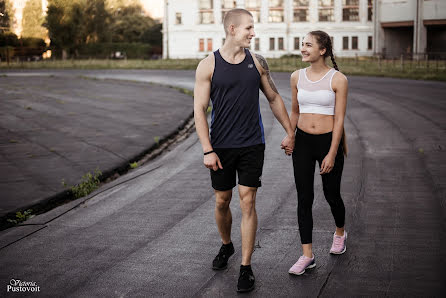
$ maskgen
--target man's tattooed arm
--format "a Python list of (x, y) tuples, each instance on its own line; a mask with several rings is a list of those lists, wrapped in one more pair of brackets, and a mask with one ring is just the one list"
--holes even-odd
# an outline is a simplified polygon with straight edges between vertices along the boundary
[[(255, 54), (255, 56), (263, 68), (265, 69), (267, 78), (270, 86), (273, 91), (278, 94), (279, 93), (275, 85), (271, 76), (268, 64), (265, 58), (262, 56), (258, 54)], [(264, 91), (263, 89), (262, 91)]]

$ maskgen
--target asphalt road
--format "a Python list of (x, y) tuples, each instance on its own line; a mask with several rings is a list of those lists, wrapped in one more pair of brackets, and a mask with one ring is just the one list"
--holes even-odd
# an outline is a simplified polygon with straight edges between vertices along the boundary
[[(290, 276), (287, 271), (300, 255), (296, 213), (297, 202), (290, 159), (278, 148), (285, 133), (273, 116), (265, 99), (261, 97), (261, 108), (267, 143), (262, 187), (257, 195), (257, 208), (259, 220), (256, 249), (253, 256), (253, 268), (257, 281), (256, 290), (246, 296), (257, 297), (341, 297), (376, 296), (442, 297), (446, 291), (446, 223), (445, 139), (446, 119), (446, 83), (381, 78), (349, 77), (350, 89), (345, 127), (350, 151), (344, 167), (342, 193), (346, 209), (346, 229), (349, 233), (347, 253), (340, 256), (328, 255), (335, 224), (323, 195), (319, 173), (315, 173), (315, 190), (313, 243), (317, 267), (298, 277)], [(211, 268), (211, 262), (221, 244), (213, 217), (214, 202), (208, 170), (202, 167), (201, 147), (195, 133), (170, 151), (155, 160), (107, 185), (85, 199), (75, 201), (32, 219), (24, 225), (0, 232), (0, 284), (5, 290), (11, 279), (35, 282), (40, 288), (38, 296), (185, 297), (236, 296), (236, 284), (241, 257), (239, 224), (241, 216), (236, 192), (231, 206), (233, 213), (233, 240), (236, 251), (227, 270), (215, 273)], [(87, 71), (83, 75), (107, 78), (166, 82), (189, 88), (193, 87), (193, 71)], [(289, 74), (273, 74), (279, 90), (290, 108)], [(72, 75), (80, 71), (57, 71), (58, 75)]]
[(69, 186), (80, 184), (82, 175), (100, 170), (105, 176), (113, 174), (118, 169), (128, 168), (130, 162), (137, 160), (150, 148), (156, 147), (156, 140), (162, 140), (174, 132), (192, 115), (193, 103), (192, 97), (169, 87), (143, 82), (134, 82), (85, 78), (82, 74), (65, 76), (27, 72), (12, 72), (0, 77), (0, 178), (0, 192), (2, 196), (0, 203), (0, 223), (3, 227), (5, 220), (2, 216), (31, 208), (36, 212), (35, 204), (46, 207), (49, 201), (56, 201), (66, 197), (66, 188), (62, 182)]

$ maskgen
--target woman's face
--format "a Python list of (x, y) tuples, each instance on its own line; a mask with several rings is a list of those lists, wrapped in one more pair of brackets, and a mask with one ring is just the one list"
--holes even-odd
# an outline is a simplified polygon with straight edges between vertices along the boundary
[(325, 53), (325, 49), (321, 49), (318, 44), (316, 38), (310, 34), (307, 34), (303, 40), (302, 43), (301, 51), (302, 57), (302, 61), (307, 62), (314, 62), (321, 58), (323, 58), (323, 54)]

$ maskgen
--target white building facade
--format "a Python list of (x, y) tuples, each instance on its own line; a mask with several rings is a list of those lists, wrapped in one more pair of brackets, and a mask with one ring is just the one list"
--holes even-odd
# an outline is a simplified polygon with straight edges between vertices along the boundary
[[(165, 7), (163, 27), (163, 58), (202, 58), (221, 47), (225, 37), (222, 21), (225, 11), (235, 8), (244, 8), (250, 11), (254, 17), (256, 35), (251, 44), (251, 49), (268, 58), (274, 58), (289, 54), (299, 54), (302, 39), (311, 30), (324, 30), (332, 37), (334, 55), (346, 57), (379, 55), (391, 57), (398, 57), (403, 54), (415, 57), (425, 55), (429, 50), (429, 35), (435, 51), (446, 50), (442, 40), (445, 36), (446, 16), (446, 0), (164, 0)], [(435, 37), (440, 33), (441, 37), (439, 42)]]
[(332, 37), (335, 56), (368, 56), (373, 55), (373, 4), (371, 0), (211, 0), (166, 0), (165, 7), (164, 26), (163, 30), (164, 40), (163, 58), (202, 58), (221, 47), (225, 37), (222, 21), (225, 11), (235, 8), (244, 8), (250, 11), (254, 16), (256, 36), (251, 45), (251, 49), (267, 57), (278, 57), (288, 54), (299, 54), (301, 41), (307, 32), (314, 30), (324, 30)]

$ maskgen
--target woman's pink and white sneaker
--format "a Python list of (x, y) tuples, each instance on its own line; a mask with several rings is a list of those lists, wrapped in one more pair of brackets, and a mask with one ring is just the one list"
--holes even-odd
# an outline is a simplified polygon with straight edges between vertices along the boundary
[(306, 269), (310, 269), (315, 267), (316, 266), (314, 254), (312, 258), (307, 257), (303, 255), (298, 260), (289, 270), (289, 274), (298, 275), (302, 275), (305, 271)]
[(347, 233), (345, 230), (343, 236), (339, 236), (334, 233), (332, 246), (329, 253), (339, 255), (344, 253), (346, 250), (346, 245)]

